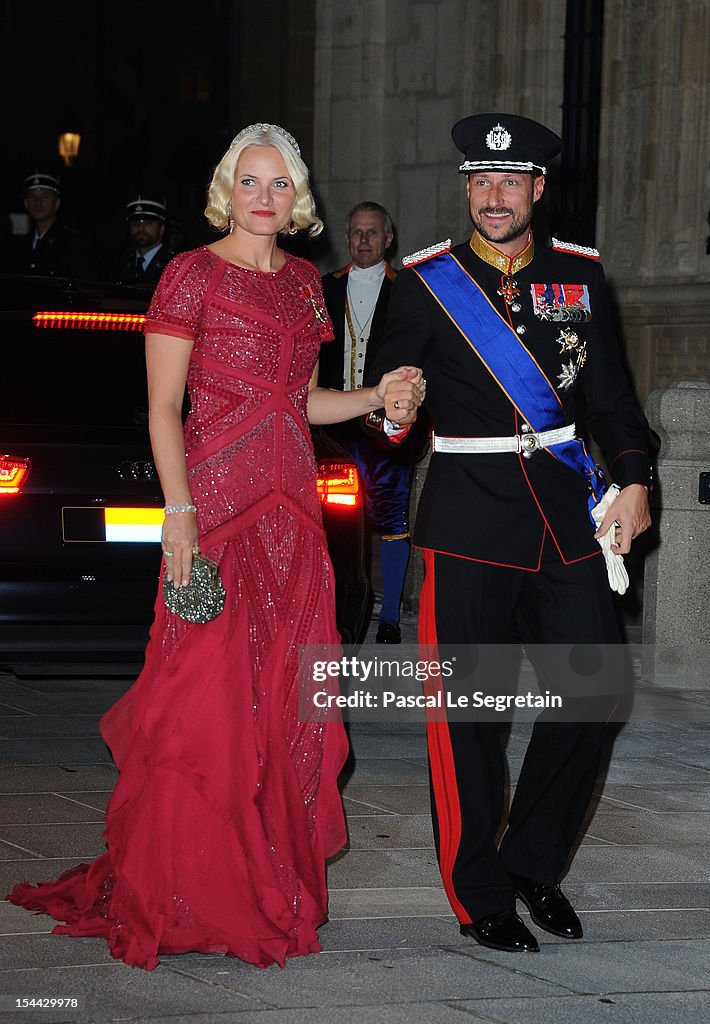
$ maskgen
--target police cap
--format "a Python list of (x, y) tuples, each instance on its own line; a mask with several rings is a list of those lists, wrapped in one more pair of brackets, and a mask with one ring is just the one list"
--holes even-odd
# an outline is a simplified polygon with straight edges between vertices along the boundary
[(130, 222), (134, 220), (156, 219), (164, 222), (166, 219), (166, 207), (165, 203), (158, 200), (143, 198), (139, 195), (136, 199), (129, 202), (126, 207), (126, 220)]
[(48, 172), (42, 171), (36, 170), (26, 177), (23, 182), (23, 194), (35, 189), (41, 189), (59, 194), (60, 192), (60, 184), (58, 178)]

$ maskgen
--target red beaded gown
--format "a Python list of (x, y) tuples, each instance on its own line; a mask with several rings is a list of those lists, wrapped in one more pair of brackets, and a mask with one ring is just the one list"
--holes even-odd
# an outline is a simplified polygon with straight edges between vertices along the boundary
[(114, 957), (150, 970), (158, 964), (158, 955), (190, 951), (221, 952), (261, 966), (320, 950), (317, 928), (327, 917), (325, 861), (345, 844), (345, 825), (336, 779), (347, 752), (342, 723), (298, 722), (297, 663), (299, 644), (340, 642), (335, 624), (334, 585), (315, 484), (316, 467), (306, 415), (308, 384), (322, 342), (332, 336), (330, 325), (316, 320), (312, 298), (323, 308), (319, 275), (312, 264), (289, 255), (279, 272), (261, 273), (239, 268), (203, 248), (177, 256), (165, 270), (148, 312), (146, 330), (195, 341), (187, 377), (192, 408), (185, 427), (188, 468), (202, 551), (219, 562), (227, 597), (224, 612), (208, 624), (190, 624), (168, 612), (159, 594), (144, 670), (129, 691), (101, 718), (101, 732), (121, 773), (106, 812), (106, 852), (90, 865), (80, 864), (51, 883), (16, 885), (9, 900), (62, 921), (55, 932), (105, 938)]

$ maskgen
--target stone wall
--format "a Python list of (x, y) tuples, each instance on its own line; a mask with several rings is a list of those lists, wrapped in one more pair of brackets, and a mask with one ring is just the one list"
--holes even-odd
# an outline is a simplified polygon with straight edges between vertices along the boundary
[(654, 389), (667, 386), (677, 380), (710, 378), (710, 282), (682, 283), (672, 286), (666, 283), (616, 286), (612, 267), (611, 272), (612, 293), (618, 303), (627, 358), (639, 397), (642, 403)]
[[(324, 271), (347, 261), (343, 219), (349, 207), (367, 197), (386, 204), (398, 228), (398, 257), (447, 237), (464, 238), (469, 229), (462, 179), (456, 172), (458, 154), (450, 139), (450, 127), (460, 116), (488, 109), (509, 110), (539, 119), (557, 131), (561, 126), (565, 0), (355, 0), (348, 4), (317, 0), (316, 98), (314, 179), (330, 234), (317, 259)], [(710, 256), (705, 252), (710, 202), (710, 167), (706, 133), (710, 119), (710, 0), (606, 0), (599, 190), (598, 242), (617, 302), (628, 360), (641, 402), (654, 388), (678, 379), (710, 376)]]
[[(355, 202), (371, 198), (389, 207), (398, 229), (398, 257), (447, 237), (459, 240), (468, 234), (469, 224), (457, 152), (450, 139), (450, 127), (460, 116), (492, 109), (522, 113), (560, 131), (564, 60), (565, 0), (356, 0), (317, 0), (315, 142), (314, 175), (319, 201), (331, 231), (318, 259), (324, 272), (347, 262), (343, 217)], [(710, 61), (710, 0), (606, 0), (603, 69), (597, 238), (619, 313), (619, 325), (634, 385), (642, 403), (652, 390), (682, 379), (710, 380), (710, 256), (705, 252), (710, 202)], [(421, 567), (414, 559), (410, 600)]]
[(628, 358), (642, 402), (652, 390), (677, 380), (710, 377), (710, 256), (706, 252), (710, 198), (710, 170), (708, 140), (710, 114), (710, 0), (606, 0), (605, 15), (603, 106), (599, 175), (598, 244), (619, 305)]
[(559, 131), (563, 53), (564, 0), (479, 0), (475, 3), (464, 0), (367, 0), (343, 5), (335, 0), (317, 0), (315, 150), (313, 172), (319, 203), (329, 227), (329, 249), (318, 258), (324, 271), (347, 261), (343, 219), (351, 205), (368, 198), (385, 204), (397, 224), (399, 257), (450, 235), (459, 241), (470, 231), (462, 180), (456, 169), (461, 159), (450, 138), (450, 128), (459, 117), (489, 109), (506, 109), (537, 118)]

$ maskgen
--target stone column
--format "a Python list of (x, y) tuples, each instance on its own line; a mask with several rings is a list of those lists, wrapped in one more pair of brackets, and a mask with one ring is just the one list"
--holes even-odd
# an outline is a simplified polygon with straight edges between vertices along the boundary
[(710, 505), (699, 502), (700, 473), (710, 473), (710, 383), (702, 381), (680, 381), (666, 388), (656, 390), (650, 395), (646, 409), (649, 421), (662, 440), (657, 486), (652, 496), (652, 507), (661, 542), (646, 560), (643, 611), (644, 676), (666, 686), (707, 686), (710, 672)]
[(710, 0), (607, 0), (605, 7), (604, 64), (599, 171), (598, 245), (608, 274), (617, 292), (628, 359), (642, 402), (652, 389), (687, 378), (706, 378), (710, 370), (710, 256), (706, 254), (707, 216), (710, 199), (710, 171), (707, 129), (710, 118)]

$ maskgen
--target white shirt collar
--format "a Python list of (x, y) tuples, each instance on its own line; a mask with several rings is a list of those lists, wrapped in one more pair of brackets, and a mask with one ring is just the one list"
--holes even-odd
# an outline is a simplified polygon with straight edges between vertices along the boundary
[[(142, 255), (143, 257), (143, 265), (144, 269), (148, 266), (161, 247), (163, 243), (161, 241)], [(136, 249), (136, 259), (140, 255)]]
[(349, 276), (358, 282), (364, 284), (381, 282), (385, 274), (386, 264), (384, 259), (377, 264), (368, 268), (360, 268), (353, 264), (350, 269)]

